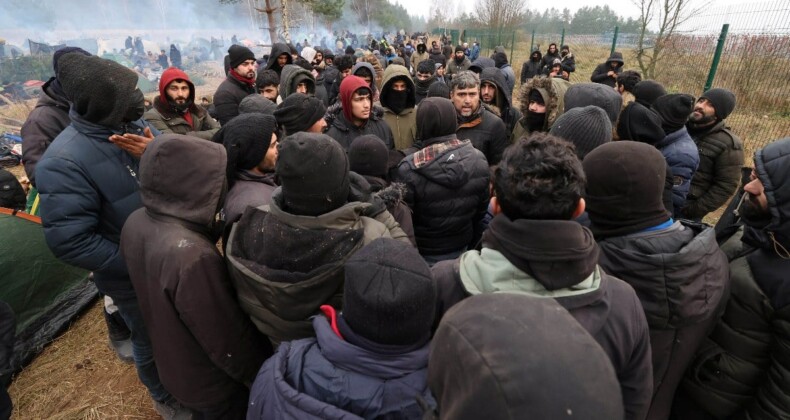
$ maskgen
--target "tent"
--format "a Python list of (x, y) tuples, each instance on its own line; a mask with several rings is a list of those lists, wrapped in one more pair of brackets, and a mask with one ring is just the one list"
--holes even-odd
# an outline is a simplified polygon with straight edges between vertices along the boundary
[(30, 362), (49, 343), (75, 320), (83, 309), (96, 300), (98, 292), (87, 271), (64, 264), (54, 256), (46, 245), (40, 218), (0, 207), (0, 256), (0, 299), (10, 305), (16, 317), (16, 338), (10, 371), (0, 372), (3, 378), (9, 378), (10, 374), (18, 371)]

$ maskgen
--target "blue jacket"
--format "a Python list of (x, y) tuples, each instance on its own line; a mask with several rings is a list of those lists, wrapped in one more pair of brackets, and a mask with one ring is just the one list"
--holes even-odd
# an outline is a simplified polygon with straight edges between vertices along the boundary
[(663, 140), (655, 145), (662, 153), (672, 173), (674, 184), (672, 190), (672, 199), (674, 210), (674, 214), (680, 214), (679, 212), (685, 205), (686, 197), (689, 191), (692, 177), (696, 173), (700, 160), (698, 150), (693, 140), (688, 133), (687, 128), (683, 128), (667, 135)]
[[(59, 134), (45, 152), (36, 169), (37, 185), (40, 197), (40, 209), (46, 242), (55, 256), (65, 262), (94, 272), (94, 280), (101, 293), (120, 296), (134, 293), (124, 261), (120, 254), (119, 247), (121, 229), (127, 218), (132, 212), (142, 206), (139, 193), (138, 167), (139, 161), (110, 142), (108, 138), (119, 131), (85, 121), (72, 110), (70, 114), (71, 124)], [(139, 119), (134, 125), (142, 126), (147, 124)]]
[(422, 419), (423, 411), (416, 399), (420, 397), (432, 407), (436, 405), (427, 385), (427, 367), (429, 351), (429, 344), (409, 353), (394, 355), (381, 355), (353, 345), (337, 336), (325, 316), (316, 316), (312, 321), (317, 337), (282, 343), (274, 356), (264, 363), (251, 389), (247, 419), (372, 419), (384, 416), (389, 419)]

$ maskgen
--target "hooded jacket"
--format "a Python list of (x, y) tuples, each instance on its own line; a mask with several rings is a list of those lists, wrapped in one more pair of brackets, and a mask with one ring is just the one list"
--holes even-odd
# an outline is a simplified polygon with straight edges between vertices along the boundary
[[(520, 75), (520, 80), (522, 85), (526, 83), (526, 81), (532, 78), (541, 74), (543, 64), (542, 63), (542, 53), (538, 50), (534, 50), (530, 56), (530, 58), (523, 63)], [(537, 55), (538, 61), (532, 61), (531, 59), (532, 55)]]
[[(159, 83), (159, 89), (160, 95), (154, 98), (153, 107), (144, 114), (143, 118), (162, 133), (171, 133), (194, 136), (209, 141), (219, 129), (219, 123), (211, 117), (203, 107), (195, 103), (195, 88), (193, 83), (189, 80), (188, 75), (178, 68), (170, 68), (163, 73)], [(183, 80), (189, 85), (190, 93), (188, 100), (189, 106), (186, 112), (190, 113), (191, 122), (186, 119), (185, 115), (172, 107), (168, 102), (167, 86), (175, 80)]]
[(353, 345), (337, 335), (325, 316), (319, 315), (311, 319), (315, 337), (281, 344), (275, 355), (263, 364), (251, 392), (248, 419), (298, 418), (303, 419), (358, 419), (362, 418), (417, 419), (421, 417), (422, 411), (417, 398), (429, 401), (431, 406), (435, 404), (427, 386), (428, 344), (407, 353), (392, 355), (384, 355)]
[[(609, 71), (614, 71), (618, 76), (623, 70), (623, 65), (624, 63), (622, 53), (618, 52), (614, 52), (605, 62), (596, 66), (591, 76), (591, 82), (600, 83), (614, 88), (616, 84), (616, 79), (607, 75)], [(616, 62), (620, 64), (616, 69), (612, 69), (609, 64), (613, 62)]]
[(483, 236), (483, 249), (465, 252), (458, 260), (440, 262), (431, 268), (438, 290), (437, 320), (453, 305), (471, 295), (487, 293), (515, 293), (541, 298), (553, 298), (561, 305), (593, 336), (610, 358), (620, 383), (627, 419), (643, 419), (648, 409), (652, 393), (651, 354), (647, 321), (635, 292), (628, 284), (607, 274), (597, 265), (599, 250), (589, 230), (574, 221), (542, 220), (510, 220), (502, 213), (492, 220)]
[(681, 214), (681, 210), (685, 205), (685, 200), (690, 188), (691, 180), (696, 172), (700, 161), (698, 149), (689, 135), (687, 129), (684, 127), (679, 130), (668, 134), (664, 139), (655, 145), (662, 153), (665, 158), (673, 176), (672, 200), (674, 209), (673, 214)]
[(279, 66), (277, 58), (283, 54), (287, 54), (288, 58), (286, 64), (293, 64), (293, 58), (291, 54), (291, 50), (286, 43), (274, 43), (272, 46), (268, 61), (265, 69), (269, 70), (273, 70), (278, 73), (279, 76), (284, 68)]
[(722, 245), (722, 250), (728, 255), (731, 284), (731, 295), (723, 315), (712, 333), (700, 349), (682, 384), (685, 393), (707, 412), (718, 418), (761, 419), (790, 417), (790, 394), (786, 391), (790, 380), (790, 285), (787, 274), (790, 270), (790, 197), (790, 139), (777, 140), (754, 154), (755, 172), (765, 188), (771, 220), (761, 229), (746, 225)]
[[(121, 237), (121, 251), (129, 265), (129, 272), (152, 345), (160, 379), (169, 392), (184, 405), (194, 408), (211, 408), (231, 399), (237, 393), (246, 391), (244, 384), (252, 381), (260, 365), (271, 352), (270, 347), (238, 305), (224, 262), (215, 245), (217, 237), (210, 234), (224, 191), (226, 155), (223, 145), (171, 134), (162, 136), (150, 144), (141, 161), (140, 192), (144, 208), (138, 209), (128, 219)], [(184, 161), (201, 163), (199, 175), (182, 169)]]
[(305, 81), (308, 85), (308, 94), (315, 94), (316, 83), (312, 73), (298, 65), (289, 64), (284, 67), (280, 75), (280, 82), (278, 90), (279, 95), (283, 100), (292, 94), (296, 92), (296, 86), (298, 82)]
[[(410, 76), (408, 71), (404, 66), (396, 65), (389, 65), (385, 71), (380, 99), (380, 102), (384, 110), (383, 120), (387, 123), (393, 134), (394, 140), (394, 149), (401, 150), (411, 147), (414, 142), (416, 135), (415, 86)], [(389, 96), (392, 90), (392, 85), (396, 79), (405, 81), (407, 88), (407, 97), (405, 108), (396, 114), (391, 107)]]
[[(372, 81), (369, 87), (371, 89), (372, 93), (373, 102), (378, 102), (380, 93), (378, 84), (375, 82), (379, 81), (379, 70), (376, 69), (373, 64), (366, 61), (357, 62), (352, 68), (351, 74), (361, 77), (359, 73), (359, 68), (365, 68), (371, 73), (372, 77)], [(382, 76), (384, 71), (381, 71)]]
[(70, 124), (69, 113), (69, 102), (63, 93), (56, 90), (52, 85), (55, 80), (54, 76), (45, 83), (42, 89), (42, 94), (21, 128), (22, 144), (22, 159), (26, 174), (32, 185), (36, 187), (35, 167), (52, 141)]
[(382, 204), (372, 204), (366, 194), (367, 184), (359, 175), (351, 173), (352, 195), (346, 204), (332, 211), (315, 217), (291, 214), (282, 210), (281, 188), (275, 191), (271, 204), (257, 208), (248, 208), (231, 230), (226, 253), (230, 274), (236, 288), (242, 309), (250, 316), (259, 330), (268, 336), (273, 343), (309, 337), (315, 335), (308, 318), (317, 313), (321, 305), (328, 304), (336, 308), (342, 308), (342, 292), (345, 261), (361, 247), (379, 237), (392, 238), (408, 242), (408, 238)]
[(719, 248), (713, 228), (698, 224), (675, 223), (670, 227), (656, 231), (639, 232), (597, 241), (601, 251), (599, 264), (607, 273), (623, 280), (634, 288), (646, 315), (650, 331), (653, 372), (653, 397), (647, 419), (669, 419), (674, 394), (687, 368), (696, 352), (721, 315), (729, 293), (729, 272), (726, 256)]
[[(368, 120), (361, 126), (357, 126), (351, 122), (351, 99), (355, 91), (361, 88), (371, 89), (362, 78), (354, 76), (345, 85), (341, 83), (339, 98), (341, 106), (333, 106), (328, 109), (325, 118), (329, 127), (326, 133), (341, 144), (347, 152), (353, 140), (360, 136), (370, 134), (378, 136), (390, 150), (394, 148), (394, 140), (392, 131), (383, 119), (383, 109), (372, 104)], [(347, 79), (352, 77), (348, 75)]]
[(417, 44), (417, 51), (411, 55), (410, 60), (411, 68), (414, 69), (414, 73), (416, 74), (416, 69), (419, 63), (430, 58), (430, 56), (428, 52), (425, 44)]
[(494, 105), (499, 111), (500, 117), (505, 124), (506, 132), (508, 135), (508, 144), (512, 143), (512, 136), (513, 130), (518, 121), (523, 117), (520, 111), (511, 105), (511, 96), (510, 91), (506, 88), (506, 84), (501, 70), (494, 68), (485, 68), (480, 75), (480, 82), (488, 82), (494, 84), (497, 89), (496, 102)]
[(547, 132), (559, 116), (563, 114), (565, 109), (564, 100), (565, 93), (571, 85), (568, 81), (558, 78), (537, 77), (530, 80), (528, 80), (526, 84), (521, 86), (519, 101), (523, 117), (515, 126), (513, 130), (512, 137), (513, 141), (517, 141), (521, 138), (529, 135), (529, 131), (526, 126), (526, 120), (528, 113), (530, 91), (534, 89), (538, 90), (543, 98), (546, 108), (546, 115), (543, 129), (540, 131)]

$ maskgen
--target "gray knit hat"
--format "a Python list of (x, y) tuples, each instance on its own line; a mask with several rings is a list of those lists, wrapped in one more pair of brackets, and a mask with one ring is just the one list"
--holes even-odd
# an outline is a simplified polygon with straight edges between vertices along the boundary
[(591, 151), (597, 147), (612, 140), (612, 125), (605, 111), (597, 106), (589, 105), (581, 108), (574, 108), (569, 110), (559, 117), (554, 123), (549, 134), (562, 138), (574, 144), (576, 149), (577, 155), (581, 161)]
[(567, 90), (564, 97), (564, 109), (566, 113), (570, 109), (592, 105), (598, 106), (606, 112), (612, 124), (616, 121), (620, 112), (622, 104), (622, 97), (609, 86), (597, 83), (580, 83), (570, 86)]
[(715, 88), (709, 90), (699, 97), (708, 100), (712, 105), (715, 111), (715, 116), (720, 120), (726, 119), (734, 109), (736, 105), (736, 98), (734, 93), (728, 89), (720, 88)]

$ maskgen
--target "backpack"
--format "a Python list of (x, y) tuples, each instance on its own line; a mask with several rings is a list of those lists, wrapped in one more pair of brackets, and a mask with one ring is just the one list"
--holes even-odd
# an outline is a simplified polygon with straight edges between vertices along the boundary
[(0, 207), (4, 207), (16, 210), (24, 210), (26, 207), (26, 196), (23, 188), (15, 176), (5, 169), (0, 169)]

